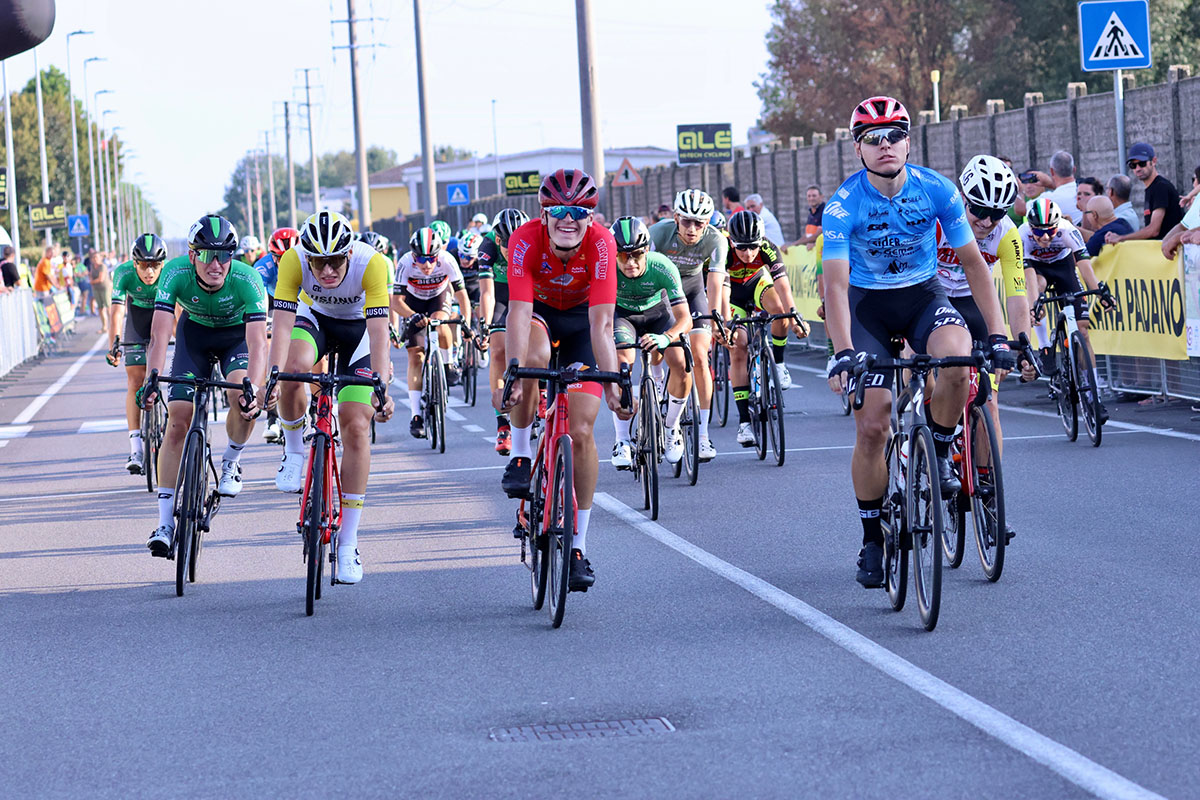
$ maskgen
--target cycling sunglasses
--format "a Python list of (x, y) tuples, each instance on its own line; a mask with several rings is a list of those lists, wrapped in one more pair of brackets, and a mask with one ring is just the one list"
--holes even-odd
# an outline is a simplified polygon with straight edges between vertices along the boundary
[(744, 251), (758, 249), (761, 247), (761, 242), (757, 242), (753, 243), (734, 243), (733, 245), (736, 250)]
[(908, 138), (909, 134), (901, 128), (889, 127), (868, 130), (859, 137), (858, 142), (874, 146), (882, 145), (885, 141), (892, 144), (895, 144)]
[(550, 207), (546, 209), (550, 216), (561, 221), (569, 216), (572, 220), (581, 220), (587, 217), (592, 213), (591, 209), (578, 206), (561, 205)]
[(221, 264), (229, 264), (233, 258), (233, 252), (226, 250), (202, 249), (197, 249), (193, 251), (196, 255), (197, 260), (202, 263), (209, 263), (215, 261)]
[(1003, 209), (998, 209), (981, 206), (968, 202), (967, 207), (970, 213), (978, 219), (986, 219), (993, 222), (997, 222), (1005, 216), (1007, 212)]
[(422, 264), (432, 263), (438, 260), (438, 255), (424, 256), (414, 254), (413, 259), (415, 263)]
[(1032, 234), (1036, 237), (1049, 237), (1055, 235), (1058, 229), (1057, 226), (1048, 228), (1044, 228), (1036, 227), (1031, 225), (1030, 228)]

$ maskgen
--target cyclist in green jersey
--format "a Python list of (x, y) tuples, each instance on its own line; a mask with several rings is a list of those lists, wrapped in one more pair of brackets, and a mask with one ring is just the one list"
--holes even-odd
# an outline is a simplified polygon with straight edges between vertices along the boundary
[(119, 265), (113, 275), (112, 310), (112, 322), (109, 328), (109, 354), (105, 357), (111, 366), (117, 367), (117, 357), (112, 351), (119, 330), (123, 350), (127, 381), (126, 414), (129, 433), (130, 455), (125, 465), (128, 472), (135, 475), (144, 474), (144, 453), (141, 435), (141, 410), (136, 400), (137, 391), (144, 382), (146, 373), (146, 346), (150, 340), (156, 293), (166, 256), (165, 244), (157, 235), (147, 233), (136, 237), (131, 252), (131, 260)]
[[(261, 389), (266, 377), (268, 356), (266, 289), (255, 267), (232, 258), (238, 243), (237, 233), (227, 219), (209, 214), (194, 223), (189, 234), (189, 254), (167, 261), (156, 296), (147, 363), (148, 369), (162, 371), (172, 327), (176, 328), (176, 346), (170, 376), (208, 376), (216, 363), (227, 381), (239, 384), (248, 373), (253, 386)], [(193, 389), (174, 383), (168, 392), (168, 422), (160, 450), (158, 468), (159, 526), (147, 541), (153, 555), (166, 557), (173, 533), (174, 490), (185, 436), (191, 421)], [(242, 489), (240, 455), (251, 434), (259, 404), (258, 398), (243, 407), (241, 391), (227, 391), (231, 410), (225, 423), (228, 436), (217, 492), (226, 497), (236, 496)], [(147, 406), (155, 400), (155, 391), (143, 391), (143, 405)], [(174, 315), (176, 303), (184, 310), (176, 327)]]
[[(706, 193), (697, 189), (686, 189), (677, 194), (674, 204), (674, 218), (661, 220), (650, 227), (651, 248), (667, 257), (677, 266), (691, 313), (704, 316), (712, 309), (719, 310), (723, 304), (723, 275), (709, 272), (706, 284), (705, 272), (710, 264), (724, 264), (728, 250), (727, 238), (709, 223), (714, 211), (713, 199)], [(713, 389), (711, 371), (699, 368), (695, 372), (700, 409), (699, 458), (703, 462), (713, 459), (716, 453), (708, 435), (708, 421)], [(708, 364), (712, 326), (710, 320), (696, 320), (690, 336), (696, 363)]]
[[(659, 253), (649, 252), (650, 234), (644, 222), (637, 217), (627, 216), (617, 220), (611, 228), (617, 247), (617, 291), (613, 337), (618, 344), (637, 343), (650, 354), (652, 364), (666, 362), (671, 371), (667, 385), (668, 407), (664, 420), (667, 433), (665, 456), (670, 463), (677, 463), (683, 456), (683, 442), (679, 421), (691, 388), (691, 375), (685, 371), (685, 356), (681, 349), (667, 347), (693, 326), (688, 304), (677, 269), (671, 260)], [(613, 411), (616, 439), (611, 462), (618, 470), (632, 467), (631, 419), (623, 419)], [(632, 364), (635, 357), (634, 349), (617, 350), (618, 361)]]
[[(507, 263), (509, 238), (514, 231), (529, 220), (527, 213), (515, 208), (505, 208), (497, 214), (479, 249), (478, 256), (480, 295), (480, 318), (488, 325), (490, 358), (489, 365), (489, 378), (491, 390), (503, 386), (507, 360), (505, 356), (505, 336), (508, 300)], [(508, 456), (511, 450), (512, 435), (508, 415), (496, 410), (497, 431), (496, 452), (502, 456)]]

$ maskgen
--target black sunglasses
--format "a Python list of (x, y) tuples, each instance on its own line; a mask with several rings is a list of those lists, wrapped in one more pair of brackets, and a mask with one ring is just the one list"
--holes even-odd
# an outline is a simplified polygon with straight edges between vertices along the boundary
[(970, 213), (975, 217), (979, 219), (986, 219), (996, 223), (1005, 216), (1007, 212), (1005, 209), (998, 209), (981, 206), (968, 202), (967, 207)]
[(1128, 167), (1137, 168), (1145, 167), (1149, 162), (1146, 160), (1138, 160), (1132, 159), (1126, 162)]
[(745, 251), (760, 248), (761, 242), (757, 243), (741, 244), (735, 243), (733, 247), (737, 250)]

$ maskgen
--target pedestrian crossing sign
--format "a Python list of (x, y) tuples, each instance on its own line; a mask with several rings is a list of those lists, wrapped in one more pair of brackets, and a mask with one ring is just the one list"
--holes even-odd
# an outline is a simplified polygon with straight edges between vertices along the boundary
[(450, 206), (460, 206), (467, 205), (470, 201), (470, 185), (467, 183), (453, 183), (446, 186), (447, 194), (447, 204)]
[(1100, 0), (1096, 2), (1083, 2), (1078, 5), (1082, 67), (1084, 71), (1097, 71), (1148, 68), (1152, 66), (1148, 0)]
[(90, 236), (89, 216), (85, 215), (68, 215), (68, 235), (72, 238), (80, 238)]

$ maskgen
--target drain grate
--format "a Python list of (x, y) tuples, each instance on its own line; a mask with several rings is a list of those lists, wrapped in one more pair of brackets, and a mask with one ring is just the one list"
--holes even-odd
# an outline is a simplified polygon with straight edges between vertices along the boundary
[(676, 728), (664, 716), (656, 718), (550, 724), (489, 729), (489, 738), (498, 742), (539, 742), (575, 739), (591, 739), (642, 736), (674, 732)]

